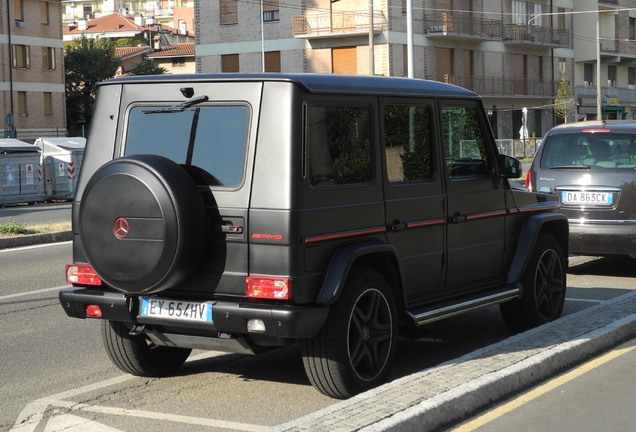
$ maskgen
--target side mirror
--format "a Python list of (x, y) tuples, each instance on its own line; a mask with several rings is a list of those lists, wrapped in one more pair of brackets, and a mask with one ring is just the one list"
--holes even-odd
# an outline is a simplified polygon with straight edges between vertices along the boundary
[(500, 155), (500, 163), (502, 168), (502, 177), (512, 179), (519, 178), (523, 175), (521, 161), (513, 157), (505, 155)]

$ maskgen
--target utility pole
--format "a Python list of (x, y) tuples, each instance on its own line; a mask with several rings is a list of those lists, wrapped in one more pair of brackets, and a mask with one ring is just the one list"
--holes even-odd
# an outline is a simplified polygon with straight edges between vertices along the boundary
[(12, 71), (13, 67), (13, 49), (11, 35), (10, 1), (11, 0), (6, 0), (7, 20), (8, 49), (9, 55), (8, 70), (9, 68), (9, 109), (5, 121), (7, 125), (7, 129), (5, 129), (4, 138), (16, 138), (16, 132), (14, 122), (13, 107), (14, 103), (13, 90), (13, 75)]
[(369, 70), (369, 75), (374, 75), (375, 73), (374, 46), (374, 17), (373, 15), (374, 11), (373, 0), (369, 0), (368, 6), (369, 10)]

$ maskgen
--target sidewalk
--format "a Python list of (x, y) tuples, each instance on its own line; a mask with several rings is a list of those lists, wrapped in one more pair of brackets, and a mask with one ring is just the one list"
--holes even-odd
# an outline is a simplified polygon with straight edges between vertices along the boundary
[(271, 429), (276, 432), (300, 431), (325, 432), (366, 431), (435, 431), (453, 425), (487, 407), (610, 348), (636, 336), (636, 291), (565, 317), (556, 321), (510, 338), (439, 366), (405, 377), (312, 414)]

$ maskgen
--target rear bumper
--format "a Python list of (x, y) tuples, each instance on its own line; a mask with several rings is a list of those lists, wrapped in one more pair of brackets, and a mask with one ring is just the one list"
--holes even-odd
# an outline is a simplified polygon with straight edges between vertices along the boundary
[[(67, 315), (76, 318), (87, 318), (85, 311), (86, 305), (98, 305), (102, 311), (102, 319), (133, 324), (145, 324), (153, 326), (168, 327), (174, 332), (180, 328), (186, 333), (191, 330), (201, 329), (233, 334), (244, 334), (270, 336), (283, 339), (303, 339), (310, 338), (316, 335), (326, 320), (329, 310), (326, 305), (315, 305), (307, 306), (262, 304), (218, 301), (213, 303), (214, 324), (191, 323), (179, 321), (151, 319), (138, 317), (138, 301), (133, 297), (127, 297), (123, 294), (84, 289), (70, 289), (59, 292), (59, 300)], [(251, 332), (247, 331), (247, 322), (253, 319), (260, 319), (265, 325), (265, 331)]]
[(626, 255), (636, 259), (636, 221), (587, 221), (583, 222), (576, 220), (569, 220), (570, 234), (569, 233), (570, 252), (571, 254), (592, 255)]

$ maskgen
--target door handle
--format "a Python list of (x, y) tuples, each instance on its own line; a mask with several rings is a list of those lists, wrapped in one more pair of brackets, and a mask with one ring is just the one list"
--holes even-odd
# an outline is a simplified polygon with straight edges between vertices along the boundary
[(455, 213), (453, 216), (449, 217), (449, 221), (452, 223), (456, 224), (467, 221), (467, 217), (458, 213)]

